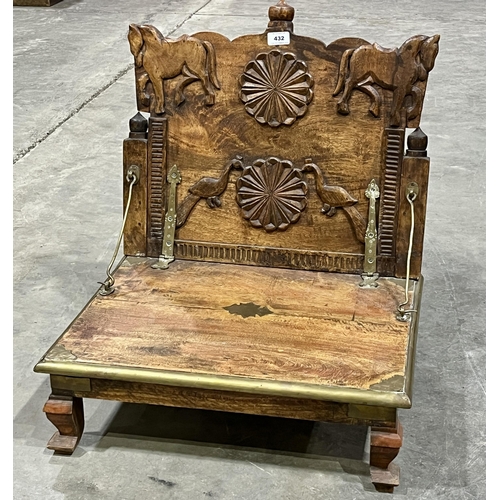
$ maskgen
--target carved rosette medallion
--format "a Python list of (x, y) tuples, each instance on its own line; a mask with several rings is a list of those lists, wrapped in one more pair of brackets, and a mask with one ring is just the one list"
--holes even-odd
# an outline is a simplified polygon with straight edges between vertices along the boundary
[(292, 223), (297, 221), (307, 204), (306, 196), (307, 192), (307, 183), (302, 180), (301, 170), (293, 167), (291, 161), (283, 161), (277, 158), (272, 157), (266, 160), (260, 159), (254, 162), (252, 166), (247, 166), (236, 183), (237, 193), (236, 199), (242, 210), (242, 215), (256, 228), (263, 227), (268, 233), (277, 229), (284, 230)]
[(293, 53), (283, 53), (276, 49), (266, 53), (261, 53), (253, 60), (249, 62), (240, 78), (240, 98), (245, 104), (246, 111), (256, 119), (259, 123), (277, 127), (283, 124), (290, 125), (306, 113), (308, 104), (312, 101), (314, 82), (312, 76), (307, 72), (308, 68), (305, 62), (298, 60)]

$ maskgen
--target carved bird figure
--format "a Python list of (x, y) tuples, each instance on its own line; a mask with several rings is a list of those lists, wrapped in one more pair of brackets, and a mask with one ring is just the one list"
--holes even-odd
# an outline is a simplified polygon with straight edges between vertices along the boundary
[(227, 163), (218, 178), (209, 177), (205, 177), (201, 179), (188, 189), (188, 194), (179, 206), (177, 210), (177, 221), (176, 226), (181, 227), (186, 221), (190, 213), (199, 200), (203, 198), (206, 199), (207, 205), (213, 209), (221, 206), (220, 196), (225, 190), (229, 180), (229, 176), (232, 169), (243, 169), (242, 157), (238, 155)]
[(322, 212), (329, 217), (333, 216), (336, 212), (336, 208), (341, 208), (354, 205), (358, 201), (354, 198), (343, 188), (339, 186), (331, 186), (327, 185), (323, 174), (318, 166), (308, 159), (306, 159), (306, 162), (302, 170), (306, 172), (312, 171), (315, 177), (317, 193), (323, 204)]
[(344, 209), (353, 225), (357, 239), (362, 242), (364, 242), (366, 226), (366, 222), (357, 209), (353, 205), (359, 201), (354, 198), (343, 188), (339, 186), (328, 185), (320, 168), (309, 158), (305, 160), (305, 164), (302, 170), (306, 172), (313, 172), (315, 178), (317, 194), (323, 203), (322, 213), (329, 217), (333, 216), (338, 208)]

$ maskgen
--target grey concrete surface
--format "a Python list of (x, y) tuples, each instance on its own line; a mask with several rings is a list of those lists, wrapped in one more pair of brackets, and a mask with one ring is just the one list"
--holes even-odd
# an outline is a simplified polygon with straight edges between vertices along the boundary
[[(50, 8), (18, 7), (13, 10), (14, 126), (13, 142), (14, 284), (13, 431), (14, 498), (19, 499), (280, 499), (351, 499), (382, 498), (371, 486), (365, 448), (366, 429), (346, 429), (342, 426), (90, 400), (86, 401), (86, 431), (73, 457), (56, 456), (44, 448), (54, 429), (41, 411), (50, 390), (47, 377), (32, 372), (34, 364), (82, 308), (103, 279), (121, 223), (121, 143), (128, 131), (128, 119), (135, 113), (134, 84), (126, 35), (129, 22), (151, 22), (170, 35), (215, 29), (230, 37), (266, 29), (268, 0), (150, 0), (146, 2), (89, 0), (65, 0)], [(394, 496), (411, 499), (484, 499), (485, 493), (485, 247), (485, 162), (485, 4), (476, 0), (360, 1), (295, 0), (295, 32), (329, 41), (345, 36), (359, 36), (386, 46), (396, 46), (412, 35), (441, 33), (440, 53), (429, 82), (421, 127), (429, 137), (431, 173), (423, 271), (426, 279), (418, 342), (413, 409), (400, 412), (406, 439), (397, 460), (403, 474)]]

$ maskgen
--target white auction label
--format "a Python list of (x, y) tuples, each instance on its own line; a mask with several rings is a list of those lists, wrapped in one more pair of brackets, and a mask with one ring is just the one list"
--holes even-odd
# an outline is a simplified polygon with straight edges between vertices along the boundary
[(282, 32), (271, 32), (267, 33), (267, 39), (268, 45), (286, 45), (290, 44), (290, 34), (287, 30)]

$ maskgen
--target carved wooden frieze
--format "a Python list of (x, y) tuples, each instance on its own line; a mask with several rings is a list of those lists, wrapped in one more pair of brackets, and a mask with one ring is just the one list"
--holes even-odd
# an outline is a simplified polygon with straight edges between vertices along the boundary
[(180, 105), (185, 99), (183, 91), (186, 86), (196, 81), (200, 81), (205, 93), (205, 105), (211, 105), (215, 103), (215, 88), (220, 89), (220, 85), (216, 73), (216, 59), (214, 47), (210, 42), (184, 35), (176, 39), (165, 38), (154, 26), (130, 24), (128, 38), (131, 51), (134, 57), (136, 67), (144, 70), (138, 74), (136, 83), (139, 101), (145, 105), (151, 106), (153, 97), (146, 92), (147, 83), (151, 82), (154, 93), (154, 113), (159, 114), (165, 113), (165, 95), (163, 81), (181, 76), (174, 92), (174, 105)]
[(284, 230), (292, 223), (297, 222), (306, 205), (307, 183), (302, 180), (302, 174), (300, 169), (294, 168), (291, 162), (272, 157), (265, 160), (260, 159), (254, 162), (252, 166), (247, 166), (236, 184), (237, 192), (236, 199), (242, 210), (242, 214), (253, 226), (258, 228), (263, 227), (268, 233), (277, 229)]
[[(430, 37), (419, 35), (410, 38), (397, 49), (386, 49), (377, 44), (367, 44), (345, 51), (342, 56), (339, 70), (338, 81), (333, 96), (343, 93), (337, 103), (337, 109), (340, 114), (350, 114), (348, 101), (354, 89), (360, 90), (370, 96), (371, 102), (370, 111), (374, 117), (380, 116), (381, 97), (374, 84), (386, 89), (393, 91), (393, 97), (390, 115), (390, 126), (406, 126), (407, 121), (419, 115), (422, 107), (423, 94), (421, 90), (416, 84), (427, 79), (429, 72), (433, 69), (435, 60), (439, 50), (439, 34)], [(406, 104), (404, 99), (411, 95), (411, 104)]]
[(265, 247), (252, 245), (238, 244), (212, 243), (193, 241), (175, 240), (175, 252), (176, 258), (203, 261), (207, 260), (216, 262), (243, 263), (248, 265), (306, 269), (320, 271), (331, 271), (357, 273), (363, 272), (363, 255), (357, 254), (350, 254), (343, 252), (337, 252), (297, 249), (288, 249), (284, 253), (283, 248)]
[(259, 123), (277, 127), (283, 124), (290, 125), (306, 113), (308, 104), (312, 101), (314, 81), (312, 77), (308, 72), (307, 64), (303, 61), (297, 59), (293, 53), (287, 52), (283, 53), (275, 48), (267, 53), (261, 53), (253, 60), (249, 62), (240, 78), (240, 98), (245, 104), (246, 111), (256, 119)]
[(237, 156), (226, 164), (219, 177), (203, 177), (188, 189), (188, 194), (177, 207), (177, 228), (183, 226), (197, 203), (203, 198), (211, 209), (221, 207), (220, 197), (228, 186), (230, 173), (234, 169), (243, 170), (236, 182), (236, 201), (241, 208), (243, 217), (250, 221), (251, 225), (257, 228), (263, 228), (268, 232), (287, 229), (289, 225), (298, 221), (307, 204), (308, 185), (303, 178), (303, 173), (310, 172), (314, 173), (317, 195), (323, 203), (322, 212), (328, 217), (332, 217), (338, 209), (344, 209), (353, 227), (357, 240), (364, 242), (366, 226), (366, 221), (354, 205), (359, 201), (353, 197), (342, 187), (328, 184), (320, 168), (308, 157), (302, 169), (295, 168), (291, 162), (274, 157), (256, 160), (252, 165), (244, 167), (241, 156)]

